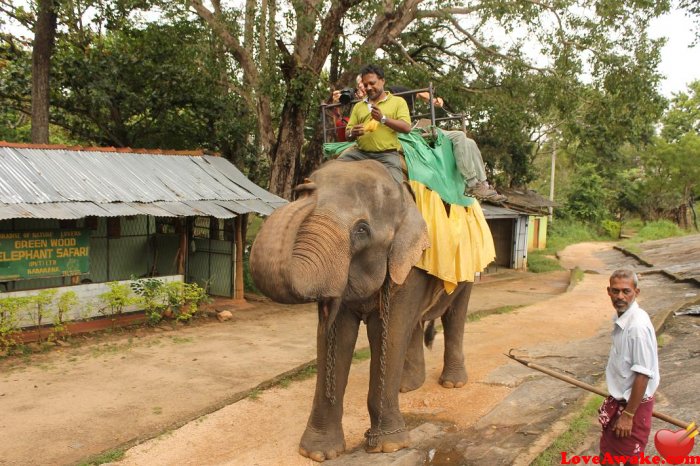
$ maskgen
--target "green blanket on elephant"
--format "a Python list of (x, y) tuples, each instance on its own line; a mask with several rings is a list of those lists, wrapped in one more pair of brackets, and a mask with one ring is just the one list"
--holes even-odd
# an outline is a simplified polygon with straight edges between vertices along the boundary
[[(415, 130), (407, 134), (399, 134), (399, 139), (402, 145), (408, 171), (408, 179), (420, 182), (430, 189), (438, 193), (441, 199), (448, 203), (467, 207), (474, 203), (474, 198), (463, 195), (465, 185), (462, 177), (457, 168), (452, 147), (452, 142), (438, 129), (437, 138), (431, 147), (421, 135), (420, 130)], [(354, 142), (324, 143), (324, 154), (326, 158), (338, 155), (347, 148), (353, 146)]]

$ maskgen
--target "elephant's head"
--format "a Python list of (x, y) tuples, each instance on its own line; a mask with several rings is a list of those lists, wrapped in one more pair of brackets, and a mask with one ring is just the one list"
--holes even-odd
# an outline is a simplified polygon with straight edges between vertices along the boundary
[(377, 161), (366, 160), (353, 162), (330, 161), (311, 175), (308, 182), (297, 187), (298, 199), (274, 212), (263, 225), (252, 247), (250, 259), (251, 270), (257, 287), (273, 300), (284, 303), (298, 303), (312, 301), (360, 300), (370, 297), (380, 289), (388, 270), (393, 283), (402, 284), (428, 244), (426, 226), (406, 186), (401, 186), (394, 181), (387, 170)]

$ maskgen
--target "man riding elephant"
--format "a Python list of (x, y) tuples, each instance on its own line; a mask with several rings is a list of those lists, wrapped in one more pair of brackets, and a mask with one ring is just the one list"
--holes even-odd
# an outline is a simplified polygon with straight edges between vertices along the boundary
[(376, 160), (385, 165), (399, 184), (404, 180), (400, 158), (401, 146), (396, 133), (408, 133), (411, 129), (411, 124), (409, 110), (405, 100), (394, 96), (384, 89), (385, 82), (383, 70), (379, 66), (370, 64), (362, 68), (360, 75), (365, 98), (353, 107), (346, 129), (346, 136), (348, 141), (356, 141), (357, 146), (349, 149), (342, 153), (338, 160), (346, 161), (363, 160), (367, 159)]

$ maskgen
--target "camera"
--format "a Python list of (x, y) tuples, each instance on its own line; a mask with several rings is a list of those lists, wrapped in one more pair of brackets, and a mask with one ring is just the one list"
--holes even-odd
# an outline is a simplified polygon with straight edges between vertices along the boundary
[(355, 96), (356, 90), (352, 88), (345, 88), (340, 91), (339, 102), (343, 105), (347, 105), (351, 103), (355, 98)]

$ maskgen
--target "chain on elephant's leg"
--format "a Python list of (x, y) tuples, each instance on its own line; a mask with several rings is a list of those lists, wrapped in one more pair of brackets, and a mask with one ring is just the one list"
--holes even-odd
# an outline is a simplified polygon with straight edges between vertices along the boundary
[(398, 409), (398, 397), (400, 377), (406, 343), (400, 339), (392, 345), (393, 352), (389, 353), (389, 333), (392, 315), (390, 298), (391, 294), (391, 279), (387, 276), (379, 296), (379, 318), (369, 318), (368, 323), (368, 329), (372, 354), (379, 354), (378, 360), (373, 357), (371, 362), (370, 391), (368, 403), (372, 425), (365, 433), (366, 443), (366, 452), (392, 452), (407, 447), (409, 443), (409, 438), (403, 418)]
[(335, 369), (336, 347), (336, 342), (337, 322), (334, 322), (328, 330), (327, 337), (326, 370), (325, 383), (326, 389), (325, 391), (326, 397), (331, 405), (334, 406), (336, 402), (336, 388)]
[(359, 319), (354, 313), (341, 311), (331, 326), (323, 319), (319, 319), (317, 335), (317, 378), (312, 410), (299, 446), (300, 454), (315, 461), (323, 461), (337, 457), (346, 447), (342, 425), (343, 401), (359, 326)]

